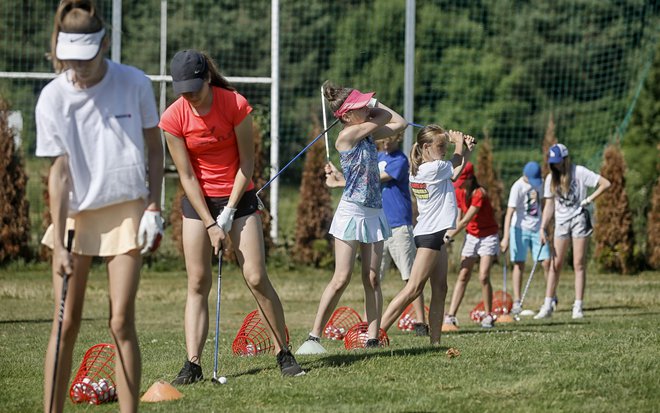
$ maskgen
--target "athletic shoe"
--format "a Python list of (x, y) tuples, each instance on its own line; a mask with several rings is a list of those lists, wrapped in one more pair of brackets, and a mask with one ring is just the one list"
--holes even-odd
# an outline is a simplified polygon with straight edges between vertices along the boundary
[(318, 343), (320, 343), (320, 337), (317, 337), (313, 336), (310, 334), (307, 339), (306, 341), (312, 341)]
[(422, 323), (415, 323), (414, 326), (415, 336), (422, 337), (429, 336), (429, 328), (428, 324)]
[(451, 325), (455, 327), (458, 327), (459, 325), (456, 317), (452, 315), (445, 315), (443, 324)]
[(201, 366), (197, 364), (187, 360), (175, 379), (170, 384), (177, 385), (186, 385), (195, 383), (203, 380), (202, 370)]
[(540, 319), (549, 318), (552, 316), (553, 310), (551, 306), (549, 307), (544, 306), (546, 305), (542, 305), (539, 311), (534, 317), (534, 319)]
[(584, 318), (582, 307), (573, 305), (572, 316), (572, 318), (575, 319), (580, 319)]
[(481, 320), (481, 324), (482, 328), (492, 328), (494, 325), (495, 321), (492, 315), (491, 314), (488, 314)]
[(380, 342), (378, 339), (374, 338), (372, 339), (368, 339), (365, 344), (365, 348), (379, 348), (380, 346)]
[(305, 372), (300, 366), (295, 359), (295, 358), (289, 349), (282, 349), (277, 355), (277, 362), (280, 368), (282, 375), (285, 376), (295, 377), (305, 375)]
[(513, 305), (511, 311), (511, 315), (516, 316), (520, 315), (520, 314), (522, 311), (522, 307), (519, 301), (515, 301)]
[(556, 311), (558, 303), (558, 299), (555, 295), (555, 297), (553, 297), (551, 305), (553, 311)]

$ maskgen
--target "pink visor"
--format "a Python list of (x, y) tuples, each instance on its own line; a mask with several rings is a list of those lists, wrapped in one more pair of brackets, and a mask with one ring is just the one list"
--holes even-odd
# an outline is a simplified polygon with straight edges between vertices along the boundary
[(336, 118), (340, 118), (349, 111), (362, 108), (366, 106), (369, 102), (371, 98), (375, 95), (375, 92), (363, 93), (356, 89), (354, 89), (349, 95), (338, 110), (333, 113)]

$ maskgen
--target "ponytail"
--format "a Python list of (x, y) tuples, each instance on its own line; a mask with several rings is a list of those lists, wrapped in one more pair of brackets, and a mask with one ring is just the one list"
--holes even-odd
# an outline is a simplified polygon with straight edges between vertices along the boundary
[(221, 75), (219, 70), (214, 60), (205, 52), (199, 52), (206, 59), (207, 69), (210, 79), (210, 85), (232, 91), (236, 90), (229, 82), (228, 80)]
[(412, 176), (416, 176), (420, 165), (423, 163), (421, 146), (416, 141), (412, 146), (410, 153), (410, 171)]

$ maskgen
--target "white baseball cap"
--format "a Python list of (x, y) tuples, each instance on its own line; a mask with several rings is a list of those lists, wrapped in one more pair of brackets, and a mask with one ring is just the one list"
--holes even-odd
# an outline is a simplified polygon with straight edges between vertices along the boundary
[(98, 53), (105, 34), (105, 28), (95, 33), (73, 33), (59, 32), (56, 47), (56, 57), (60, 60), (92, 60)]

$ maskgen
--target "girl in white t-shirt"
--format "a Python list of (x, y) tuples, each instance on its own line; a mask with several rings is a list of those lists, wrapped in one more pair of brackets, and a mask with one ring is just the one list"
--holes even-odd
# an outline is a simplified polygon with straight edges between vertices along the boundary
[[(447, 286), (448, 258), (445, 246), (446, 240), (446, 231), (456, 227), (457, 207), (455, 193), (452, 183), (460, 174), (475, 144), (474, 138), (455, 131), (446, 132), (438, 125), (428, 125), (419, 131), (410, 153), (411, 172), (409, 179), (412, 192), (416, 199), (419, 212), (417, 223), (413, 232), (417, 251), (409, 281), (390, 303), (383, 315), (381, 328), (388, 330), (404, 310), (422, 291), (427, 280), (431, 280), (431, 298), (429, 316), (429, 331), (431, 345), (439, 345)], [(444, 161), (448, 143), (455, 143), (455, 152), (450, 161)]]
[[(586, 274), (586, 251), (592, 230), (589, 211), (585, 208), (610, 187), (610, 181), (582, 166), (572, 164), (567, 148), (562, 144), (556, 144), (550, 148), (548, 161), (551, 171), (546, 178), (544, 191), (545, 203), (541, 227), (541, 242), (545, 244), (548, 240), (546, 230), (553, 215), (555, 219), (554, 242), (555, 255), (548, 276), (545, 301), (535, 319), (551, 317), (553, 311), (552, 306), (552, 299), (555, 295), (558, 281), (565, 255), (572, 240), (573, 252), (573, 265), (575, 273), (575, 300), (572, 313), (572, 319), (580, 319), (584, 317), (583, 313), (582, 302), (584, 294)], [(593, 194), (587, 196), (587, 188), (597, 188)]]
[[(37, 156), (52, 158), (48, 186), (52, 224), (42, 242), (52, 248), (52, 274), (54, 293), (54, 318), (45, 360), (44, 411), (62, 411), (70, 377), (73, 351), (80, 325), (87, 281), (93, 256), (104, 257), (108, 270), (109, 328), (120, 357), (116, 358), (116, 386), (121, 411), (137, 411), (140, 384), (141, 364), (135, 318), (135, 306), (141, 263), (141, 254), (156, 250), (162, 231), (160, 208), (160, 193), (163, 169), (163, 153), (158, 127), (158, 115), (150, 81), (140, 70), (104, 59), (110, 43), (103, 21), (90, 0), (63, 0), (55, 13), (51, 56), (56, 71), (61, 73), (42, 90), (35, 110), (37, 129)], [(62, 318), (57, 312), (65, 296)], [(145, 164), (145, 148), (147, 153), (148, 173)], [(65, 244), (66, 229), (69, 235)]]

